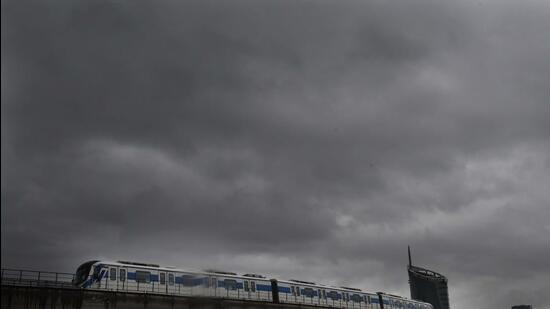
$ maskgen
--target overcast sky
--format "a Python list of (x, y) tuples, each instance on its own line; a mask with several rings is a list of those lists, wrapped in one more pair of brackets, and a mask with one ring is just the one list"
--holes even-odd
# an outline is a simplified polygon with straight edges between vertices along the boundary
[(526, 302), (538, 309), (550, 307), (550, 0), (429, 1), (421, 0), (312, 1), (200, 1), (2, 1), (1, 133), (1, 163), (2, 267), (72, 272), (81, 262), (96, 258), (145, 261), (193, 269), (214, 268), (357, 287), (409, 296), (406, 249), (411, 244), (414, 264), (434, 269), (448, 276), (452, 309), (505, 308)]

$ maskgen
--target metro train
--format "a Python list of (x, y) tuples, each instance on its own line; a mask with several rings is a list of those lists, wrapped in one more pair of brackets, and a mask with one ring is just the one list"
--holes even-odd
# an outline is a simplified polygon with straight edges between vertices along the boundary
[(434, 309), (431, 304), (412, 300), (402, 297), (381, 292), (373, 293), (350, 287), (335, 287), (298, 280), (289, 280), (269, 279), (262, 275), (254, 274), (247, 274), (239, 275), (235, 273), (215, 270), (191, 271), (151, 264), (126, 261), (113, 262), (95, 260), (84, 263), (78, 267), (73, 284), (84, 289), (88, 289), (146, 293), (206, 297), (215, 297), (287, 304), (292, 304), (349, 309)]

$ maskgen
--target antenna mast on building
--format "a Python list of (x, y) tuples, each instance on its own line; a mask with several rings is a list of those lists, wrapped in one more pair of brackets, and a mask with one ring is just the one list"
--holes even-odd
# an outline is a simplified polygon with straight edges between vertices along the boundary
[(411, 257), (410, 245), (409, 247), (408, 245), (408, 252), (409, 266), (412, 266)]

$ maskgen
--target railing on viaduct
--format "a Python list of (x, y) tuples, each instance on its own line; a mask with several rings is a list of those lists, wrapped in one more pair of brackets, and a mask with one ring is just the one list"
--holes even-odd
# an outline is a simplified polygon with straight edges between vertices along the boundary
[(66, 273), (27, 270), (5, 269), (1, 269), (1, 281), (2, 285), (20, 286), (39, 287), (66, 288), (74, 289), (75, 288), (72, 284), (72, 280), (74, 279), (74, 274)]
[[(222, 297), (196, 297), (192, 294), (185, 295), (154, 293), (142, 291), (112, 290), (113, 286), (104, 285), (99, 289), (82, 289), (72, 285), (74, 274), (66, 273), (12, 269), (1, 269), (1, 282), (2, 286), (1, 309), (116, 309), (118, 305), (124, 308), (137, 308), (172, 309), (177, 308), (200, 309), (233, 309), (237, 308), (246, 309), (296, 309), (264, 302), (245, 302), (228, 300)], [(121, 292), (125, 295), (120, 298), (120, 293), (115, 292)]]
[[(146, 284), (140, 283), (133, 280), (125, 280), (123, 283), (116, 280), (112, 282), (108, 276), (100, 280), (100, 284), (92, 289), (86, 290), (113, 292), (150, 294), (207, 298), (217, 298), (239, 300), (272, 302), (272, 293), (268, 291), (263, 291), (257, 290), (253, 292), (244, 292), (239, 289), (232, 290), (223, 288), (212, 289), (201, 285), (198, 286), (194, 285), (188, 286), (181, 284), (169, 284), (168, 280), (164, 285), (153, 282)], [(8, 269), (2, 269), (1, 278), (2, 285), (25, 287), (35, 287), (80, 290), (71, 283), (76, 275), (68, 273), (49, 272), (28, 270)], [(315, 300), (304, 295), (298, 296), (290, 296), (286, 293), (281, 300), (286, 303), (291, 302), (296, 304), (327, 307), (343, 307), (342, 300)], [(347, 308), (352, 309), (369, 309), (373, 305), (356, 304), (352, 302)]]
[[(107, 275), (99, 281), (99, 285), (86, 290), (113, 292), (148, 294), (152, 294), (176, 296), (219, 298), (260, 301), (271, 301), (272, 297), (271, 292), (263, 291), (247, 292), (243, 292), (238, 289), (234, 290), (224, 289), (226, 288), (210, 289), (200, 285), (199, 286), (193, 285), (188, 286), (181, 284), (170, 284), (167, 279), (164, 285), (157, 282), (151, 282), (146, 284), (138, 282), (134, 280), (124, 280), (122, 283), (117, 280), (112, 281)], [(34, 287), (81, 290), (72, 284), (75, 275), (69, 273), (49, 272), (28, 270), (10, 269), (1, 269), (1, 281), (4, 286)], [(299, 303), (314, 305), (319, 305), (311, 299), (304, 296), (294, 300)], [(340, 303), (336, 303), (324, 304), (327, 306), (334, 307)]]
[[(82, 289), (72, 285), (75, 274), (65, 273), (10, 269), (1, 269), (1, 282), (2, 286), (1, 309), (54, 309), (58, 308), (65, 309), (116, 309), (118, 305), (127, 308), (136, 308), (173, 309), (179, 307), (191, 309), (233, 309), (237, 308), (244, 309), (297, 309), (296, 305), (282, 304), (277, 304), (257, 298), (253, 299), (249, 296), (243, 294), (241, 298), (227, 296), (228, 291), (224, 288), (212, 295), (202, 294), (198, 289), (178, 292), (174, 291), (168, 293), (158, 290), (157, 286), (152, 287), (145, 290), (129, 285), (123, 287), (114, 285), (102, 284), (100, 288), (88, 289)], [(304, 309), (306, 304), (301, 304), (300, 308)], [(124, 293), (122, 298), (118, 292)], [(357, 307), (354, 309), (368, 309)]]
[[(259, 291), (244, 293), (237, 289), (233, 291), (225, 288), (211, 289), (196, 285), (186, 286), (182, 284), (169, 283), (167, 279), (164, 285), (157, 282), (141, 283), (134, 280), (125, 280), (121, 282), (117, 280), (112, 281), (108, 275), (100, 280), (98, 285), (86, 290), (111, 292), (156, 294), (176, 296), (199, 297), (221, 298), (264, 301), (271, 301), (271, 292)], [(29, 270), (9, 269), (1, 269), (1, 284), (7, 286), (30, 287), (35, 287), (65, 289), (79, 290), (82, 288), (76, 287), (71, 283), (76, 275), (68, 273), (50, 272)]]

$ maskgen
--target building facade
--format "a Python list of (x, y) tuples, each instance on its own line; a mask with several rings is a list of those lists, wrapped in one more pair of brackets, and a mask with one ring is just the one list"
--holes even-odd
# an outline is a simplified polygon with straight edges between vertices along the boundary
[(412, 265), (410, 253), (410, 247), (409, 250), (409, 259), (408, 272), (411, 295), (411, 299), (427, 302), (433, 305), (435, 309), (450, 309), (448, 291), (447, 278), (440, 274), (431, 270), (415, 266)]

